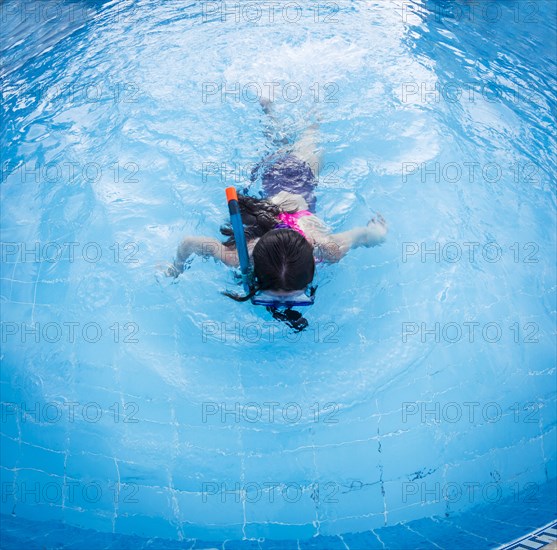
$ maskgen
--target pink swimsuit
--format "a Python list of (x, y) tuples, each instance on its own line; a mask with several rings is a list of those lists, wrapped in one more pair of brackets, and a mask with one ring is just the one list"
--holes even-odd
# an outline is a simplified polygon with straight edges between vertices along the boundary
[(275, 225), (275, 229), (282, 228), (288, 228), (296, 231), (306, 238), (306, 236), (302, 230), (299, 226), (298, 220), (301, 218), (313, 214), (307, 210), (303, 210), (293, 213), (289, 213), (283, 212), (278, 215), (279, 223)]

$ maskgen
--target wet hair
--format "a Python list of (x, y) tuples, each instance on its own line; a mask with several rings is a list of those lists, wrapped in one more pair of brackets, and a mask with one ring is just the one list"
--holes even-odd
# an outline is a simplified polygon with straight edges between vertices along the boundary
[(247, 296), (239, 297), (231, 293), (224, 293), (237, 301), (247, 301), (258, 292), (269, 290), (275, 291), (279, 290), (290, 291), (303, 290), (312, 282), (315, 271), (315, 263), (312, 245), (299, 233), (290, 229), (278, 229), (266, 232), (256, 244), (253, 251), (254, 272), (255, 280), (252, 290)]
[[(313, 280), (315, 269), (315, 263), (312, 246), (299, 232), (289, 229), (274, 229), (263, 234), (255, 246), (253, 252), (254, 274), (254, 283), (248, 295), (242, 297), (229, 292), (223, 294), (237, 301), (243, 302), (249, 300), (259, 291), (274, 290), (293, 291), (305, 289)], [(308, 322), (300, 313), (289, 308), (282, 312), (273, 307), (266, 307), (276, 320), (284, 322), (293, 329), (298, 332), (308, 327)]]
[[(261, 237), (274, 228), (278, 221), (278, 216), (282, 210), (278, 206), (265, 199), (261, 199), (242, 194), (238, 194), (238, 201), (247, 242)], [(220, 231), (227, 238), (223, 244), (227, 247), (232, 247), (236, 245), (233, 230), (231, 224), (228, 223), (221, 226)]]

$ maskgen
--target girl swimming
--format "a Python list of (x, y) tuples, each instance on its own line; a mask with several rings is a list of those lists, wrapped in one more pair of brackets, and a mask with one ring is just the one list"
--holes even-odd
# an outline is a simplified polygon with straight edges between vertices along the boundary
[[(239, 194), (238, 198), (250, 257), (253, 264), (254, 284), (249, 295), (241, 296), (228, 292), (224, 294), (237, 301), (245, 301), (262, 291), (269, 295), (282, 299), (298, 295), (309, 287), (313, 280), (316, 262), (338, 262), (352, 248), (378, 246), (384, 241), (387, 233), (387, 225), (381, 214), (371, 219), (366, 226), (339, 233), (332, 233), (325, 223), (315, 215), (316, 200), (314, 194), (317, 184), (315, 173), (319, 171), (322, 158), (317, 147), (318, 125), (313, 123), (296, 142), (288, 144), (288, 140), (272, 137), (276, 122), (272, 113), (270, 102), (262, 102), (263, 111), (268, 115), (267, 135), (278, 148), (276, 152), (267, 156), (254, 170), (252, 180), (261, 177), (263, 198)], [(223, 242), (213, 238), (188, 236), (179, 245), (175, 259), (167, 274), (176, 277), (183, 271), (186, 260), (193, 254), (215, 258), (232, 267), (239, 266), (232, 227), (228, 224), (221, 227), (221, 232), (227, 239)]]

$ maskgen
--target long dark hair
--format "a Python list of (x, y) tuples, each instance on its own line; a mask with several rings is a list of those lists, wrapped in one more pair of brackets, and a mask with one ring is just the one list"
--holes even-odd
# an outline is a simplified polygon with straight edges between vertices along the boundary
[[(253, 252), (254, 274), (254, 283), (249, 294), (242, 297), (227, 291), (223, 294), (237, 301), (243, 302), (249, 300), (259, 291), (274, 290), (293, 291), (305, 289), (312, 281), (315, 273), (315, 263), (312, 246), (299, 232), (289, 229), (276, 229), (263, 234), (255, 246)], [(269, 306), (267, 309), (276, 319), (284, 322), (296, 331), (300, 331), (307, 327), (308, 323), (300, 313), (289, 308), (282, 312), (275, 308)]]
[[(248, 195), (238, 194), (238, 201), (247, 242), (261, 237), (270, 230), (274, 228), (278, 221), (278, 216), (282, 210), (279, 207), (268, 200), (249, 196)], [(227, 239), (222, 243), (227, 247), (232, 247), (236, 244), (231, 224), (228, 223), (221, 226), (220, 231)]]

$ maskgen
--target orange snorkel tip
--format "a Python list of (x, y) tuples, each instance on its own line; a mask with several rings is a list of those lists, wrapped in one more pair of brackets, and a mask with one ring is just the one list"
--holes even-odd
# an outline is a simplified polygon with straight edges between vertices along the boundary
[(226, 194), (227, 202), (234, 200), (238, 201), (237, 192), (235, 187), (229, 187), (225, 189)]

